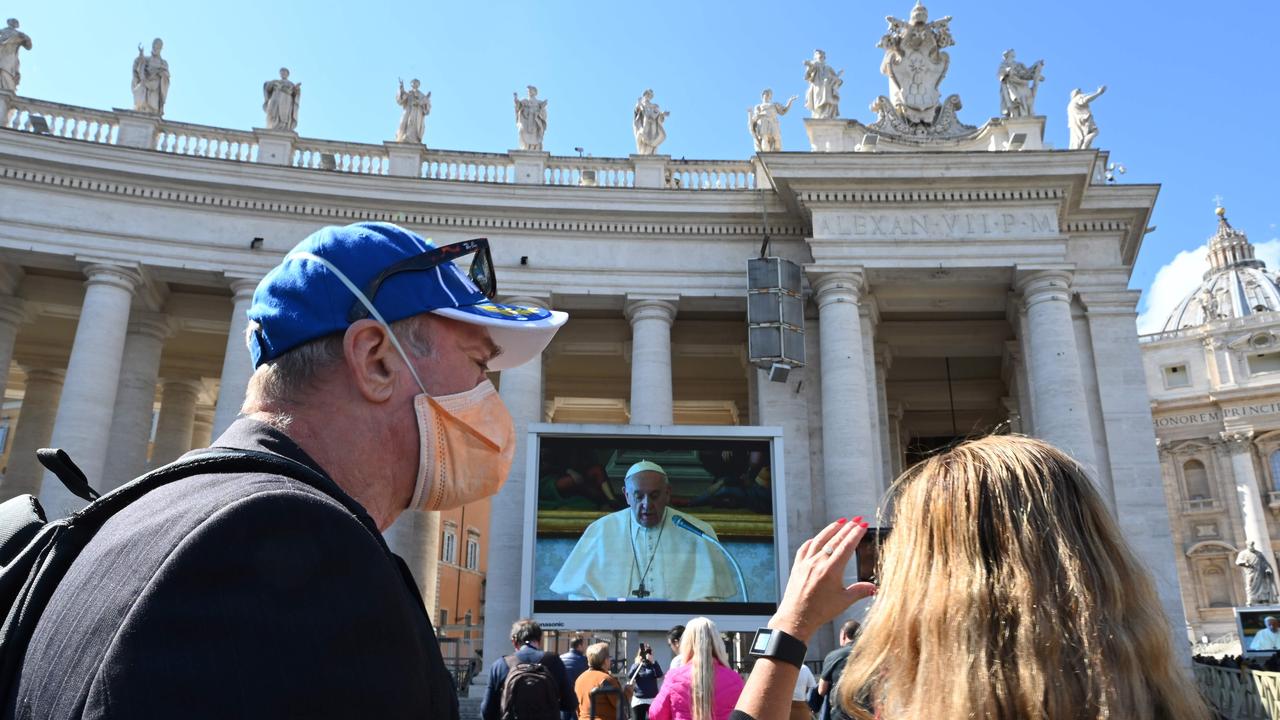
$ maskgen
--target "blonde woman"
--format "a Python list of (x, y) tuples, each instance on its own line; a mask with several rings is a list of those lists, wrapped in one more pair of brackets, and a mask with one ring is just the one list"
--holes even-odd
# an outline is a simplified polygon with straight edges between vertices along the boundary
[[(894, 530), (882, 550), (879, 593), (835, 693), (850, 715), (863, 719), (921, 720), (958, 717), (991, 720), (1204, 720), (1210, 717), (1191, 680), (1175, 663), (1171, 628), (1162, 613), (1149, 576), (1133, 556), (1096, 491), (1074, 460), (1044, 442), (1019, 436), (993, 436), (961, 444), (916, 466), (896, 482)], [(860, 523), (834, 523), (802, 547), (773, 626), (806, 642), (813, 632), (854, 600), (877, 591), (866, 583), (844, 587), (839, 577), (866, 527)], [(737, 710), (759, 720), (783, 720), (797, 669), (779, 659), (759, 661)], [(859, 698), (870, 698), (874, 713), (860, 706)]]
[(714, 623), (709, 618), (699, 617), (689, 621), (681, 637), (679, 658), (683, 660), (680, 666), (668, 671), (662, 686), (649, 708), (648, 720), (727, 720), (743, 691), (743, 682), (739, 675), (730, 668), (722, 638)]

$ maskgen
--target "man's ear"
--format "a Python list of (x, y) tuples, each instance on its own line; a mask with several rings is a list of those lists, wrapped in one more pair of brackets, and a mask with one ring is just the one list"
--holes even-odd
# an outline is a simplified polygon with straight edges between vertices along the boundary
[(386, 328), (374, 320), (363, 319), (349, 326), (344, 335), (343, 344), (344, 359), (356, 390), (367, 400), (375, 403), (386, 402), (394, 394), (396, 375), (400, 368), (394, 364), (395, 351)]

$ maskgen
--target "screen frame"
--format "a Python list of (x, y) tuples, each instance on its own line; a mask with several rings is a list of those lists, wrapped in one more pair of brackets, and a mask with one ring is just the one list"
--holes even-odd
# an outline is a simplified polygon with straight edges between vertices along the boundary
[(1241, 656), (1248, 658), (1265, 658), (1276, 654), (1279, 650), (1249, 650), (1246, 646), (1246, 642), (1243, 624), (1242, 613), (1280, 616), (1280, 605), (1259, 605), (1255, 606), (1232, 607), (1237, 629), (1237, 634), (1241, 647)]
[[(605, 628), (630, 631), (665, 631), (690, 619), (691, 615), (674, 613), (535, 612), (533, 603), (538, 502), (538, 472), (542, 437), (588, 436), (594, 439), (647, 437), (681, 439), (734, 440), (769, 441), (776, 573), (776, 598), (781, 599), (791, 561), (788, 540), (783, 428), (773, 426), (686, 426), (530, 423), (527, 430), (523, 538), (520, 585), (520, 616), (531, 618), (547, 629), (590, 629)], [(722, 631), (752, 631), (767, 624), (771, 614), (720, 614), (706, 611), (705, 616), (711, 618)], [(705, 607), (710, 611), (715, 603), (706, 603)]]

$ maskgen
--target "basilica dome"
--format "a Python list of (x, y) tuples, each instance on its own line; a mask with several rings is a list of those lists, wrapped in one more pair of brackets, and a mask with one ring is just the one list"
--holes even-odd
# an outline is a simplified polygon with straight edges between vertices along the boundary
[(1178, 304), (1163, 326), (1164, 332), (1199, 326), (1216, 320), (1240, 318), (1263, 312), (1280, 311), (1280, 286), (1275, 275), (1268, 272), (1264, 262), (1256, 258), (1253, 245), (1249, 242), (1245, 233), (1232, 227), (1226, 219), (1224, 209), (1218, 208), (1219, 222), (1217, 231), (1208, 244), (1210, 268), (1205, 274), (1201, 284)]

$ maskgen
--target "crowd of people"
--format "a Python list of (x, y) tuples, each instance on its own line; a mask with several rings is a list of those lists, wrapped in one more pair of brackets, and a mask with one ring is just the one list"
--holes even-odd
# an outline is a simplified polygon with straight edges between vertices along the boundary
[[(258, 285), (249, 314), (248, 345), (254, 369), (242, 417), (214, 443), (241, 458), (236, 472), (197, 472), (129, 503), (78, 550), (36, 622), (5, 706), (23, 717), (167, 718), (459, 718), (457, 695), (415, 583), (380, 535), (404, 511), (449, 509), (496, 493), (511, 469), (514, 424), (485, 374), (537, 358), (566, 317), (541, 308), (495, 306), (496, 283), (486, 241), (439, 247), (391, 223), (324, 228), (302, 242)], [(565, 658), (541, 649), (542, 631), (532, 620), (515, 623), (511, 654), (492, 663), (482, 713), (491, 720), (654, 720), (796, 720), (813, 681), (800, 670), (812, 637), (859, 600), (876, 597), (862, 627), (844, 626), (844, 645), (829, 657), (816, 684), (824, 718), (1039, 720), (1205, 720), (1208, 710), (1174, 655), (1172, 636), (1153, 587), (1082, 468), (1067, 455), (1044, 442), (1020, 436), (991, 436), (958, 444), (916, 465), (895, 483), (876, 584), (843, 582), (845, 569), (869, 526), (859, 517), (833, 521), (799, 547), (776, 612), (752, 644), (755, 663), (745, 682), (729, 665), (719, 629), (708, 618), (693, 618), (676, 640), (676, 659), (663, 670), (644, 645), (630, 674), (613, 676), (607, 643), (577, 644)], [(467, 275), (451, 263), (467, 253), (476, 257)]]

